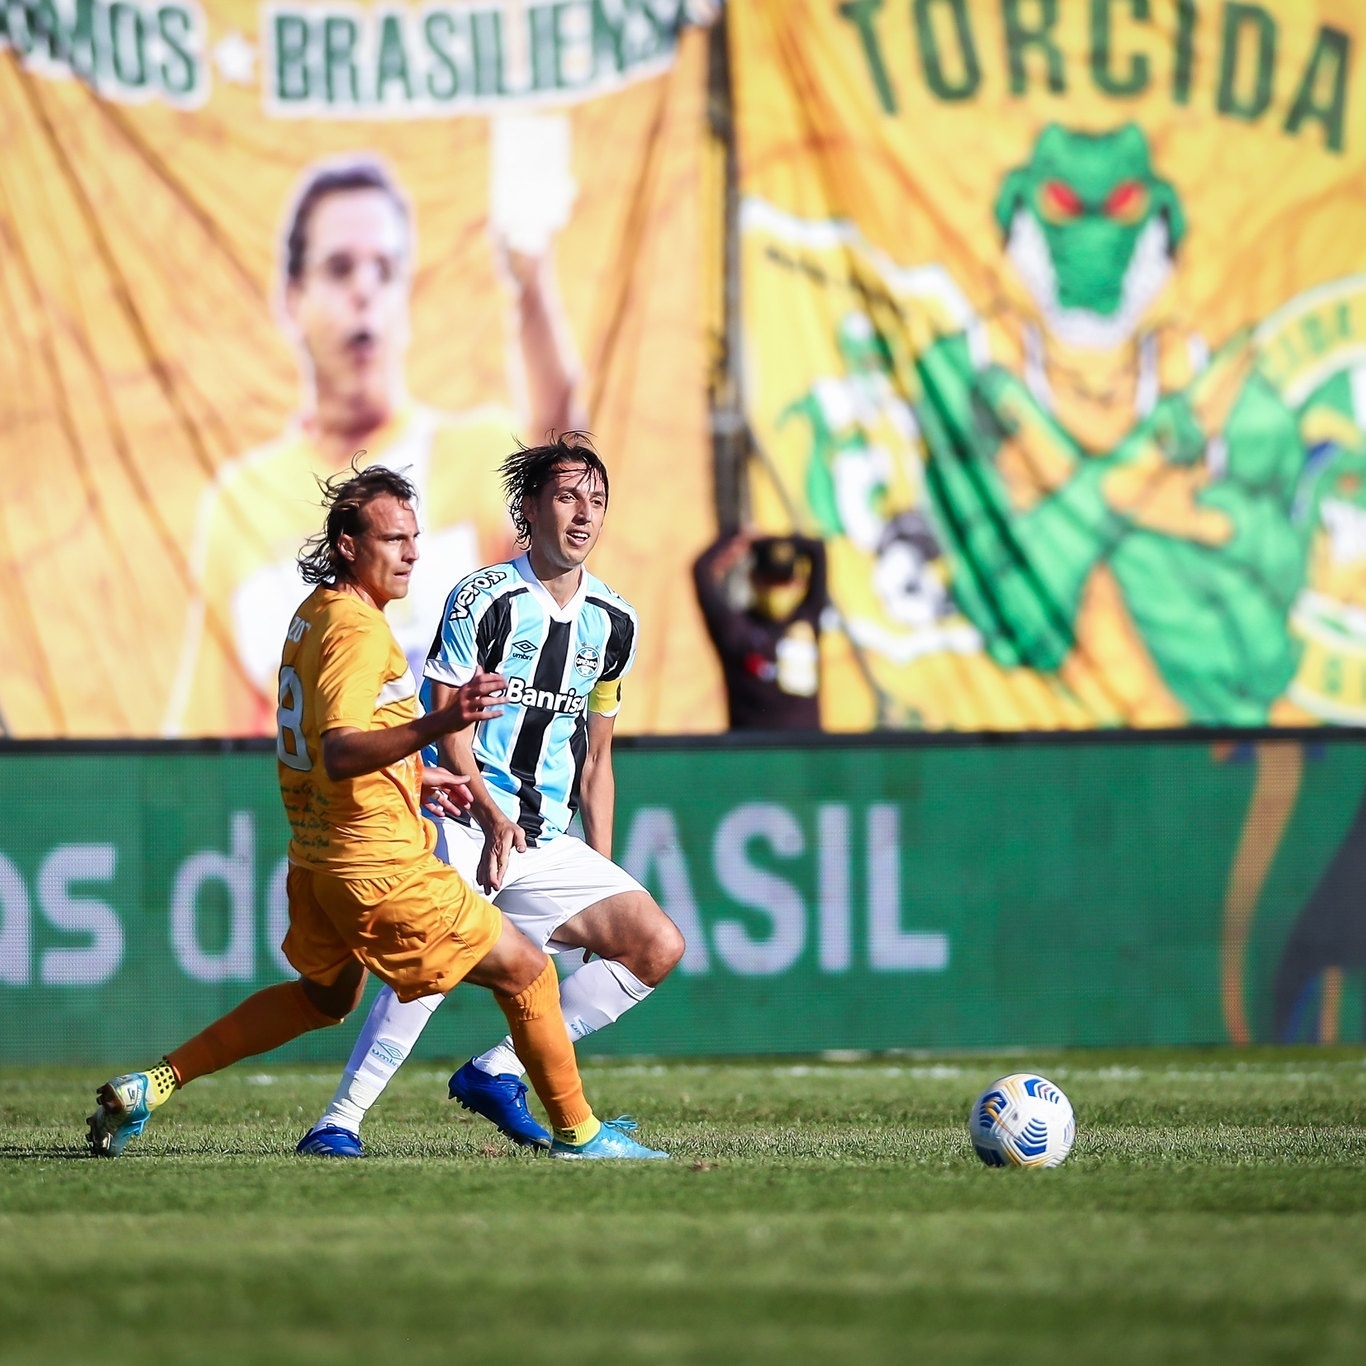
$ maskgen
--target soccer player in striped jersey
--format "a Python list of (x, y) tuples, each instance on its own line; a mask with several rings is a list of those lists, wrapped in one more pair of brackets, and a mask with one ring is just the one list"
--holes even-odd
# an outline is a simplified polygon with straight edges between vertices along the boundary
[[(503, 464), (504, 487), (523, 556), (470, 574), (453, 588), (425, 668), (430, 704), (439, 708), (487, 670), (507, 679), (499, 716), (437, 742), (441, 763), (470, 780), (471, 812), (441, 818), (438, 852), (471, 881), (486, 889), (508, 920), (546, 951), (588, 959), (560, 983), (562, 1011), (575, 1040), (606, 1026), (647, 997), (683, 956), (683, 935), (639, 883), (611, 861), (614, 796), (611, 742), (624, 677), (636, 653), (637, 620), (631, 606), (587, 570), (585, 563), (602, 529), (609, 493), (607, 470), (587, 439), (574, 432), (551, 443), (514, 452)], [(333, 1101), (299, 1149), (319, 1155), (357, 1156), (362, 1119), (416, 1042), (441, 996), (404, 1003), (385, 989), (370, 1012)], [(510, 1037), (460, 1068), (450, 1080), (450, 1095), (522, 1145), (549, 1147), (553, 1138), (526, 1107), (523, 1061)], [(576, 809), (585, 838), (568, 833)]]
[(667, 1155), (634, 1142), (625, 1126), (599, 1122), (586, 1101), (559, 1001), (554, 969), (542, 950), (514, 928), (450, 866), (433, 855), (436, 834), (419, 813), (423, 804), (455, 814), (469, 782), (418, 761), (417, 753), (440, 736), (501, 714), (494, 698), (506, 682), (497, 674), (478, 674), (434, 709), (419, 708), (416, 683), (383, 611), (405, 595), (418, 554), (414, 488), (399, 473), (375, 466), (329, 482), (327, 526), (298, 559), (302, 575), (315, 589), (298, 608), (286, 633), (278, 685), (277, 756), (282, 799), (292, 828), (287, 885), (289, 928), (282, 949), (300, 977), (257, 992), (146, 1071), (126, 1074), (103, 1084), (89, 1126), (89, 1144), (95, 1156), (116, 1157), (143, 1129), (152, 1111), (186, 1083), (317, 1028), (337, 1024), (359, 1001), (369, 970), (407, 1001), (447, 992), (464, 979), (493, 990), (556, 1129), (551, 1155), (570, 1158), (661, 1158)]

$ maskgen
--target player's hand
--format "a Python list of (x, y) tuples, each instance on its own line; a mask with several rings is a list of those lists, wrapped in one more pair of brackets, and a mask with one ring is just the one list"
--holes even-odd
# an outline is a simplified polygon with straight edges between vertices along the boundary
[(457, 816), (470, 808), (472, 798), (467, 777), (456, 774), (444, 768), (424, 765), (421, 771), (421, 804), (427, 810), (438, 816)]
[(507, 681), (502, 675), (476, 668), (474, 675), (464, 684), (455, 690), (452, 699), (444, 709), (452, 723), (450, 727), (451, 731), (463, 729), (476, 722), (496, 718), (502, 714), (502, 709), (495, 702), (506, 691)]
[(526, 852), (526, 832), (518, 825), (504, 818), (491, 828), (486, 829), (484, 844), (476, 874), (478, 885), (490, 896), (500, 890), (513, 852)]

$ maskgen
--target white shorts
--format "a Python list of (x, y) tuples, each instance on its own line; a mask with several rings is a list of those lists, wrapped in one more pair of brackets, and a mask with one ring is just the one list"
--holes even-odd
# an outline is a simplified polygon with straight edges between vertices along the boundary
[[(623, 870), (575, 836), (566, 834), (524, 851), (513, 850), (501, 889), (492, 896), (493, 903), (528, 939), (551, 954), (569, 946), (554, 941), (555, 930), (579, 912), (611, 896), (627, 892), (644, 892), (642, 885)], [(484, 845), (483, 830), (477, 825), (466, 826), (450, 818), (439, 819), (435, 854), (454, 868), (477, 889), (476, 873)]]

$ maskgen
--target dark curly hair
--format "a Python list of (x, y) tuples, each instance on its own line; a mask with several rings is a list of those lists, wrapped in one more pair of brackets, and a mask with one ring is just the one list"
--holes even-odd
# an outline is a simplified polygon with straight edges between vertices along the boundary
[(518, 448), (504, 460), (501, 469), (504, 492), (518, 543), (524, 545), (531, 541), (531, 528), (524, 510), (524, 503), (535, 498), (550, 481), (556, 467), (562, 464), (578, 464), (601, 481), (605, 497), (610, 498), (610, 487), (606, 467), (593, 447), (591, 434), (571, 430), (556, 437), (552, 434), (548, 443), (532, 447), (518, 443)]
[(416, 504), (418, 496), (415, 486), (402, 474), (379, 464), (361, 468), (356, 464), (366, 452), (360, 450), (353, 458), (350, 466), (325, 480), (318, 480), (326, 515), (324, 528), (305, 543), (297, 558), (299, 573), (305, 582), (314, 585), (336, 582), (350, 578), (350, 564), (340, 552), (338, 543), (343, 535), (360, 535), (367, 529), (366, 506), (386, 494), (408, 504)]

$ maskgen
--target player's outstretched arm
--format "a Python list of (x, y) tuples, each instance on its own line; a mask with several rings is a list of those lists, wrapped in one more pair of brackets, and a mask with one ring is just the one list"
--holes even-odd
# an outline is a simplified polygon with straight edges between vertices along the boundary
[(449, 690), (453, 695), (445, 704), (411, 721), (389, 728), (367, 731), (351, 727), (338, 727), (324, 732), (322, 739), (322, 757), (328, 776), (335, 781), (376, 772), (413, 754), (451, 732), (467, 728), (475, 722), (500, 716), (501, 712), (494, 699), (506, 689), (506, 680), (500, 675), (480, 672), (459, 688)]

